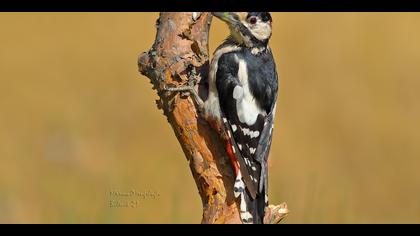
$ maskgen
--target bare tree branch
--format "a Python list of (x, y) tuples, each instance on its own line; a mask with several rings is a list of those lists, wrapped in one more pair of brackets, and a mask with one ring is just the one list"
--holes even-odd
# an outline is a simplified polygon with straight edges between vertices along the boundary
[[(241, 223), (239, 216), (238, 206), (233, 194), (234, 174), (222, 140), (217, 132), (201, 117), (196, 105), (190, 94), (185, 92), (177, 92), (181, 87), (191, 85), (191, 82), (197, 81), (195, 88), (202, 100), (206, 98), (208, 89), (207, 77), (209, 62), (208, 35), (212, 16), (208, 13), (194, 12), (172, 13), (166, 12), (161, 14), (156, 23), (157, 31), (156, 39), (149, 52), (141, 54), (138, 61), (139, 71), (150, 79), (154, 89), (158, 92), (159, 98), (156, 102), (158, 108), (163, 110), (166, 117), (171, 125), (188, 161), (202, 200), (203, 208), (203, 214), (202, 223)], [(265, 223), (278, 223), (288, 213), (286, 204), (268, 209)]]

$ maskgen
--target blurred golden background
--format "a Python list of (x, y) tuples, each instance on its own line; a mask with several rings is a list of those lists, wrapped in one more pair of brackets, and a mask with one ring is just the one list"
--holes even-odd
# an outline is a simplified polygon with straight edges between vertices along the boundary
[[(0, 223), (199, 223), (201, 219), (201, 203), (185, 157), (161, 111), (157, 110), (154, 101), (156, 96), (147, 79), (137, 72), (137, 56), (151, 47), (155, 36), (155, 23), (158, 13), (0, 13)], [(280, 92), (270, 169), (270, 199), (272, 203), (287, 202), (291, 212), (284, 223), (420, 223), (420, 106), (420, 13), (273, 13), (273, 36), (271, 42), (280, 75)], [(228, 35), (227, 26), (214, 18), (211, 33), (211, 52)], [(164, 149), (158, 145), (163, 141), (169, 144)]]

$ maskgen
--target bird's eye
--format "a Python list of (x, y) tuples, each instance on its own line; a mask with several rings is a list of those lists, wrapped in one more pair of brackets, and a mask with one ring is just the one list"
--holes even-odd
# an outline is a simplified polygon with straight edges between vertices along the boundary
[(249, 20), (250, 23), (254, 25), (255, 23), (256, 25), (257, 19), (256, 17), (255, 17), (251, 17)]

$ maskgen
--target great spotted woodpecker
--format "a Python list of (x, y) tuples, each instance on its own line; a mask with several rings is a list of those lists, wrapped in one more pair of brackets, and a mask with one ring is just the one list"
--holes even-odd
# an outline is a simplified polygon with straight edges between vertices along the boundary
[(240, 216), (243, 223), (263, 223), (265, 208), (268, 204), (268, 169), (267, 162), (271, 144), (278, 86), (278, 78), (275, 64), (271, 50), (268, 45), (272, 32), (272, 18), (268, 12), (215, 12), (213, 15), (226, 22), (230, 29), (231, 35), (216, 49), (211, 63), (209, 75), (209, 95), (204, 104), (204, 114), (208, 120), (218, 122), (220, 127), (223, 127), (226, 133), (226, 147), (236, 174), (234, 189), (235, 197), (240, 199)]

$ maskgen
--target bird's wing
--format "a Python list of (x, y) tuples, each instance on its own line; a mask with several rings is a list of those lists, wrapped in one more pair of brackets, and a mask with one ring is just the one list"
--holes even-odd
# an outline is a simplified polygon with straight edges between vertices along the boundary
[(241, 91), (237, 91), (245, 88), (245, 86), (238, 77), (239, 65), (233, 53), (223, 55), (219, 60), (216, 75), (216, 84), (218, 88), (220, 103), (224, 125), (228, 133), (233, 152), (239, 164), (239, 168), (244, 182), (250, 194), (254, 200), (259, 191), (261, 193), (262, 186), (266, 179), (260, 182), (263, 173), (266, 174), (266, 169), (262, 170), (262, 167), (266, 167), (265, 161), (268, 155), (269, 148), (266, 144), (271, 142), (271, 129), (267, 128), (272, 126), (273, 118), (271, 113), (267, 115), (263, 112), (257, 111), (255, 103), (252, 99), (241, 96)]

